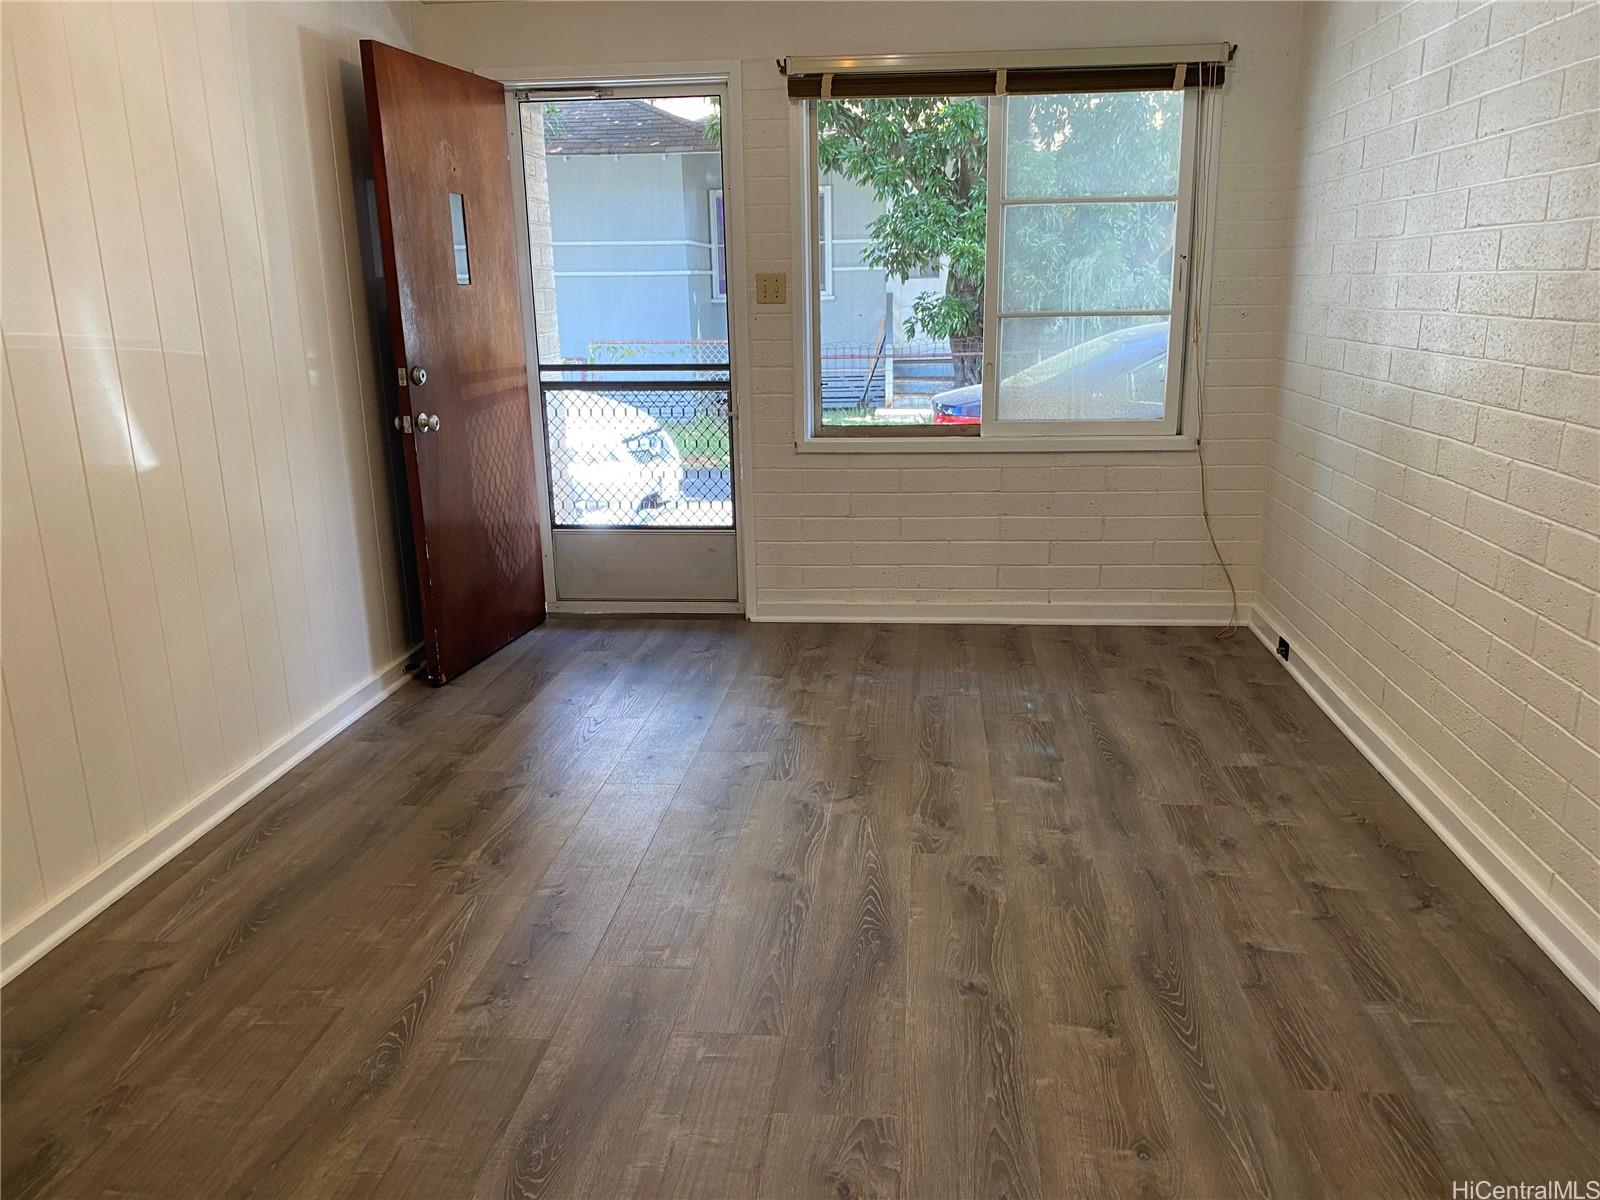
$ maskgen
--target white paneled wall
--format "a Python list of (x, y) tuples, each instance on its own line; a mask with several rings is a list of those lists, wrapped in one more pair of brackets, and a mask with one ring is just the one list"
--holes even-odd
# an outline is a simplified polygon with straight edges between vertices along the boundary
[(1412, 759), (1442, 796), (1595, 953), (1600, 952), (1600, 542), (1600, 242), (1594, 230), (1600, 210), (1600, 10), (1590, 3), (1315, 5), (1307, 7), (1305, 96), (1283, 396), (1269, 478), (1262, 595), (1386, 741)]
[(364, 135), (357, 38), (409, 42), (399, 11), (377, 4), (117, 4), (6, 4), (3, 25), (3, 297), (3, 631), (4, 718), (0, 914), (8, 938), (204, 799), (247, 775), (392, 668), (408, 648), (385, 445), (374, 375), (357, 212), (367, 201), (351, 155)]

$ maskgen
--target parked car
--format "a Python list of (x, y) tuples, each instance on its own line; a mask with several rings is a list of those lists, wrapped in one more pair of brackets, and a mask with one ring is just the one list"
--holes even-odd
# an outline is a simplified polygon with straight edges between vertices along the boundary
[(547, 432), (553, 476), (553, 510), (556, 525), (633, 524), (639, 512), (677, 504), (681, 494), (683, 467), (679, 448), (657, 419), (638, 408), (597, 392), (564, 390), (547, 395)]
[[(1080, 414), (1092, 414), (1095, 419), (1159, 419), (1164, 412), (1169, 324), (1162, 320), (1109, 332), (1052, 356), (1001, 381), (1007, 419), (1028, 420), (1072, 419)], [(975, 424), (981, 421), (981, 384), (955, 388), (933, 396), (934, 424)]]

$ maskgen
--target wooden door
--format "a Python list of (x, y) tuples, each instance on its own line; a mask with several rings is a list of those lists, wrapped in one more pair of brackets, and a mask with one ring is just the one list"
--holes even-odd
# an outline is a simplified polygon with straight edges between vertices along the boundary
[(545, 606), (535, 491), (534, 459), (503, 86), (490, 80), (366, 39), (361, 45), (393, 363), (388, 381), (395, 399), (395, 435), (403, 439), (428, 681), (442, 684), (544, 620)]

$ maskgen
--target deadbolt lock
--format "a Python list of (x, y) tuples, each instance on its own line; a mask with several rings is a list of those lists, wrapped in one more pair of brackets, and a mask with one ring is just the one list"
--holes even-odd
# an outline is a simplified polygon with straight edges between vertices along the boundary
[(425, 384), (427, 380), (427, 372), (421, 365), (410, 367), (409, 375), (412, 385), (421, 386)]

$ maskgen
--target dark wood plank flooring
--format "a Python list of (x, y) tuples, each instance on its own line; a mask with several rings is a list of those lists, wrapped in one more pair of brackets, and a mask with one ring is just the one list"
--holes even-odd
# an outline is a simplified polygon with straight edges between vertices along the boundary
[(408, 685), (3, 991), (3, 1193), (5, 1197), (742, 1197), (1449, 1196), (1452, 1179), (1540, 1180), (1600, 1177), (1600, 1017), (1251, 637), (1194, 629), (749, 625), (736, 620), (554, 620), (444, 690)]

